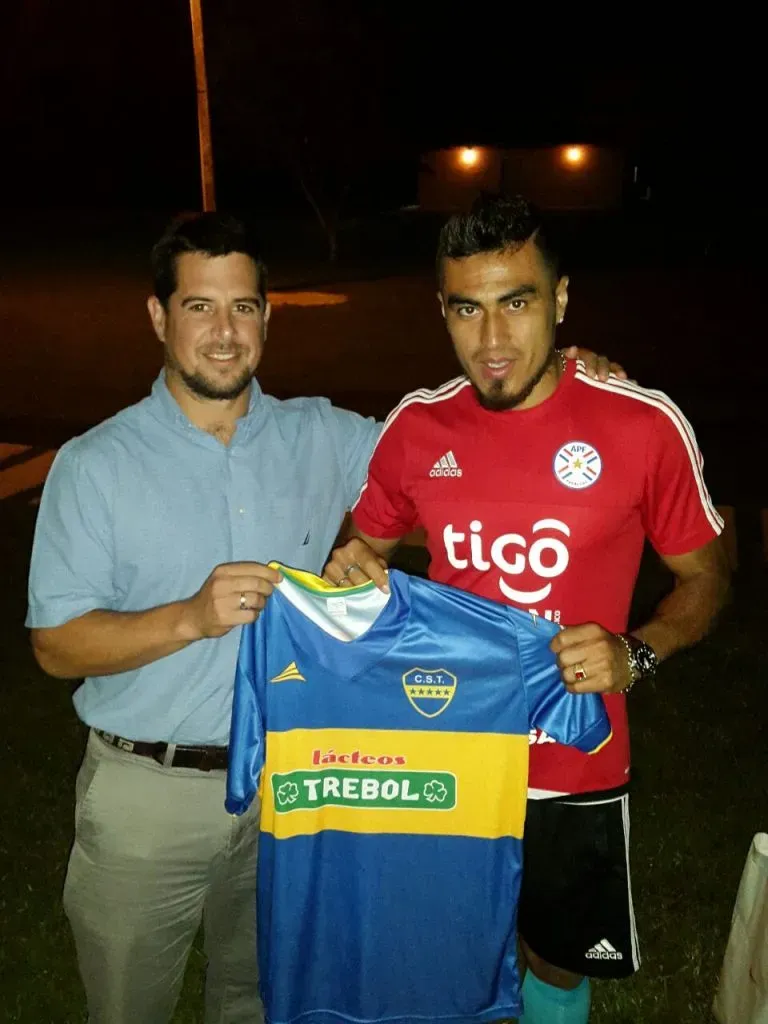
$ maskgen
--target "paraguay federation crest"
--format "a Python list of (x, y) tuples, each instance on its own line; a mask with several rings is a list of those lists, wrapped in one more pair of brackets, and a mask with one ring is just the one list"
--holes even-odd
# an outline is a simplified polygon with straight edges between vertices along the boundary
[(561, 484), (571, 489), (583, 489), (592, 486), (599, 478), (602, 472), (602, 460), (596, 449), (590, 444), (580, 441), (572, 441), (562, 446), (556, 454), (553, 467), (555, 475)]
[(409, 702), (419, 714), (429, 718), (436, 717), (446, 709), (454, 697), (458, 680), (454, 674), (442, 668), (432, 669), (424, 669), (416, 667), (405, 673), (402, 678), (403, 686)]

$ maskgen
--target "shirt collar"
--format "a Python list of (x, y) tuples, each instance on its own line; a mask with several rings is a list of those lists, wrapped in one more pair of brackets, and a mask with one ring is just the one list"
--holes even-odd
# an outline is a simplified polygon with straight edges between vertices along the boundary
[[(192, 423), (169, 390), (165, 378), (164, 368), (153, 383), (149, 400), (150, 407), (156, 418), (165, 424), (208, 447), (222, 448), (222, 444), (212, 436)], [(255, 377), (251, 383), (249, 406), (246, 414), (238, 419), (235, 433), (228, 448), (231, 449), (249, 441), (259, 428), (266, 413), (264, 395)]]

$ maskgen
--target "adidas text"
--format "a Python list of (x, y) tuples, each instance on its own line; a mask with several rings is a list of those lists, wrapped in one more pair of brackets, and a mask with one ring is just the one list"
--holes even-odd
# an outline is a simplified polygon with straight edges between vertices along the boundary
[(462, 477), (462, 471), (452, 451), (449, 451), (436, 461), (429, 474), (430, 478), (441, 477)]
[(623, 960), (623, 954), (615, 949), (607, 939), (603, 939), (586, 952), (585, 957), (589, 959), (610, 960)]

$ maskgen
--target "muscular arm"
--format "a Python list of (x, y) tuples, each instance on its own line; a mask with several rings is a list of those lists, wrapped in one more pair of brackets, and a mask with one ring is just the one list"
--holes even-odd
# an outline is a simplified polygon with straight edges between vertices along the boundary
[(632, 633), (652, 646), (660, 661), (678, 651), (694, 644), (703, 638), (709, 630), (716, 616), (728, 601), (730, 585), (730, 573), (723, 543), (718, 539), (697, 550), (683, 555), (661, 557), (675, 577), (675, 588), (658, 606), (653, 617)]
[(223, 564), (216, 567), (198, 592), (190, 598), (143, 611), (121, 612), (96, 609), (56, 627), (32, 629), (32, 644), (35, 656), (42, 669), (52, 676), (65, 679), (114, 674), (137, 669), (174, 653), (199, 639), (222, 637), (234, 627), (254, 622), (281, 577), (278, 571), (262, 563), (245, 562)]
[[(697, 550), (678, 556), (662, 556), (662, 560), (674, 574), (675, 584), (673, 591), (661, 601), (651, 619), (632, 633), (652, 646), (660, 661), (699, 641), (709, 630), (715, 618), (728, 601), (730, 574), (722, 541), (717, 539)], [(621, 692), (630, 682), (626, 651), (618, 638), (594, 622), (564, 629), (552, 642), (566, 684), (573, 692)], [(587, 680), (576, 681), (575, 668), (578, 664), (587, 671)]]

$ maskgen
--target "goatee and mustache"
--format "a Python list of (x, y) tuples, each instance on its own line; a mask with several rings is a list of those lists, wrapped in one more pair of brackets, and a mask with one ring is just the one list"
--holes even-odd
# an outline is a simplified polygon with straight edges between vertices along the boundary
[(539, 368), (528, 381), (521, 390), (512, 394), (504, 392), (505, 381), (501, 380), (492, 381), (488, 390), (483, 391), (470, 379), (479, 403), (485, 408), (491, 411), (504, 411), (514, 409), (526, 400), (532, 393), (552, 366), (557, 364), (558, 357), (557, 352), (553, 344)]

